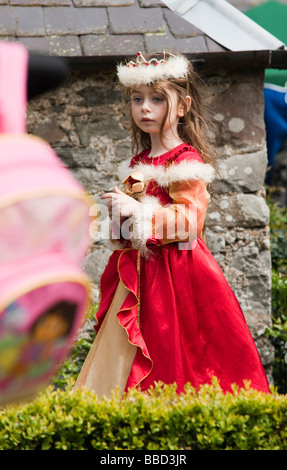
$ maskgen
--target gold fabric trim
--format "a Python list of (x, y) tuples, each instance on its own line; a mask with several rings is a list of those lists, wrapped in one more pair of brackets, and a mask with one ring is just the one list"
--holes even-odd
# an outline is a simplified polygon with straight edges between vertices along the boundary
[(109, 398), (114, 390), (119, 387), (119, 393), (122, 395), (124, 391), (137, 349), (137, 347), (128, 341), (126, 330), (120, 324), (116, 315), (120, 310), (125, 299), (129, 292), (120, 280), (117, 289), (111, 305), (97, 334), (75, 384), (74, 389), (78, 389), (84, 387), (92, 391), (100, 398), (104, 396)]
[[(119, 265), (117, 268), (119, 278), (119, 282), (111, 304), (83, 365), (79, 375), (74, 386), (74, 390), (84, 387), (94, 392), (100, 398), (104, 396), (109, 398), (117, 387), (121, 396), (124, 392), (133, 362), (137, 351), (138, 346), (130, 342), (127, 329), (120, 324), (117, 315), (121, 310), (123, 304), (128, 294), (133, 291), (129, 290), (122, 280), (120, 274)], [(140, 277), (138, 283), (137, 305), (137, 318), (138, 326), (140, 323)], [(147, 359), (151, 361), (151, 367), (149, 371), (134, 387), (140, 387), (140, 383), (148, 376), (153, 368), (153, 361), (148, 357), (144, 353), (140, 347), (142, 353)], [(141, 256), (138, 250), (137, 259), (137, 270), (139, 276), (140, 274), (140, 264)], [(126, 249), (119, 256), (118, 265), (122, 255), (132, 249)]]
[(138, 283), (138, 296), (137, 313), (137, 320), (138, 326), (140, 329), (140, 269), (141, 257), (140, 250), (138, 250), (137, 257), (137, 265)]

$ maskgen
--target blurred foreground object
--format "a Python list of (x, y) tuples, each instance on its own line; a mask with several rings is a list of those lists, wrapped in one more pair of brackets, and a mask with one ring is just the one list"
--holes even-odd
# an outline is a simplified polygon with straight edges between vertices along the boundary
[(69, 73), (68, 63), (63, 58), (55, 56), (48, 56), (30, 52), (29, 54), (28, 65), (27, 90), (27, 96), (28, 100), (32, 99), (41, 94), (56, 87), (66, 79)]
[(0, 405), (32, 398), (48, 382), (67, 354), (81, 324), (89, 304), (89, 280), (79, 267), (88, 249), (90, 220), (89, 213), (91, 202), (89, 197), (47, 143), (37, 137), (27, 135), (25, 117), (27, 96), (28, 52), (23, 46), (12, 43), (0, 43)]

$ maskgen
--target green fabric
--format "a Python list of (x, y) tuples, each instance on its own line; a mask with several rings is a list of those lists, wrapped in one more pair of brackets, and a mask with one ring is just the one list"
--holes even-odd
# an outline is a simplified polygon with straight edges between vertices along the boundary
[[(261, 26), (285, 44), (287, 44), (287, 5), (281, 3), (276, 1), (269, 1), (249, 10), (244, 12), (248, 17)], [(265, 72), (265, 83), (270, 83), (284, 87), (287, 86), (287, 70), (271, 69), (267, 69)]]
[(287, 42), (287, 5), (280, 3), (276, 1), (269, 1), (256, 7), (244, 12), (248, 17), (261, 26), (280, 40), (286, 44)]
[(287, 70), (271, 69), (266, 69), (265, 72), (265, 83), (269, 83), (281, 86), (282, 87), (287, 87)]

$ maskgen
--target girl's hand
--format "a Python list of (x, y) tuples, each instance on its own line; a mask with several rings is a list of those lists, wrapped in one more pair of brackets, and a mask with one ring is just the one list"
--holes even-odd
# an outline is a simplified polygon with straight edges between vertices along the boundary
[(139, 210), (140, 203), (134, 199), (123, 192), (116, 186), (114, 192), (106, 193), (100, 197), (103, 199), (108, 199), (107, 205), (112, 216), (118, 217), (116, 216), (129, 217)]

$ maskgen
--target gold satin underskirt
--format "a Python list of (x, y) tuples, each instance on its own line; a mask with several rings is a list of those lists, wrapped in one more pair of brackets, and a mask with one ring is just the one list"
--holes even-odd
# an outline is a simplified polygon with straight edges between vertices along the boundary
[(127, 332), (120, 324), (117, 315), (123, 304), (129, 292), (120, 280), (110, 307), (99, 330), (83, 365), (75, 384), (74, 389), (78, 389), (84, 387), (94, 392), (100, 398), (104, 396), (109, 398), (114, 390), (118, 388), (121, 395), (123, 394), (131, 368), (137, 349), (137, 347), (129, 342)]

